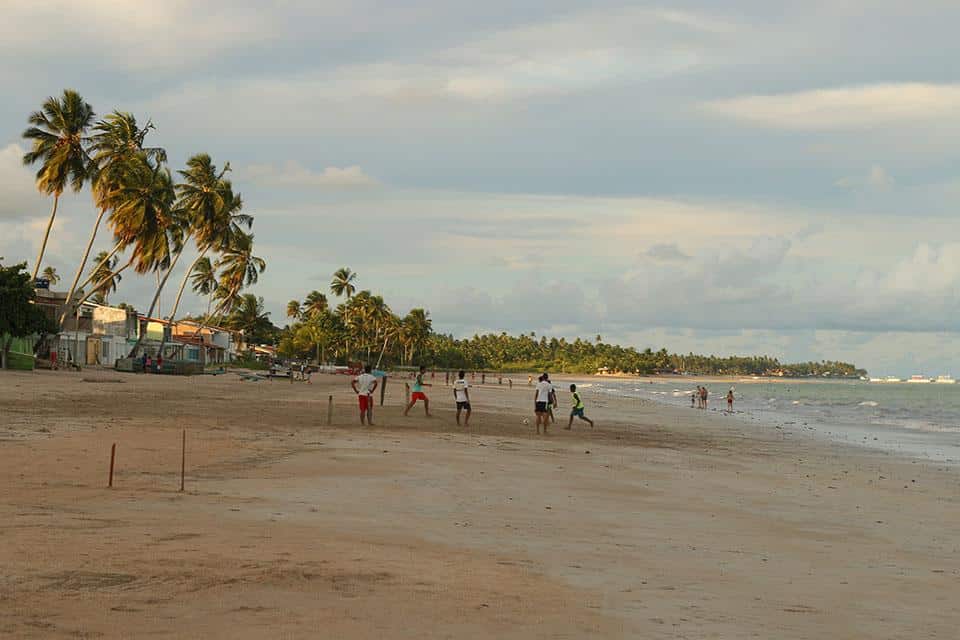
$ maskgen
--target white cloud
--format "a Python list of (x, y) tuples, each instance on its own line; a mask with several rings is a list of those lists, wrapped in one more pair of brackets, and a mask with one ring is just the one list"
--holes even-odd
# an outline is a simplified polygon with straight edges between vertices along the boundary
[(290, 161), (280, 167), (267, 164), (258, 164), (250, 165), (243, 170), (241, 175), (258, 184), (273, 186), (315, 187), (332, 188), (366, 188), (377, 186), (378, 182), (363, 171), (359, 166), (335, 167), (327, 167), (320, 171), (314, 171), (294, 161)]
[(270, 11), (225, 4), (192, 2), (188, 0), (165, 0), (161, 2), (131, 2), (127, 0), (88, 0), (82, 3), (71, 0), (7, 0), (3, 5), (3, 19), (0, 23), (0, 52), (11, 59), (15, 56), (30, 58), (68, 54), (72, 56), (79, 51), (96, 53), (97, 64), (112, 68), (132, 70), (169, 69), (196, 64), (227, 50), (242, 48), (271, 39), (274, 34)]
[(894, 178), (882, 167), (875, 165), (870, 170), (865, 176), (848, 177), (842, 178), (836, 181), (835, 185), (842, 188), (853, 189), (864, 188), (882, 190), (890, 188), (894, 185)]
[(944, 120), (956, 120), (960, 111), (960, 84), (899, 83), (895, 84), (879, 84), (768, 95), (752, 95), (707, 102), (703, 107), (710, 113), (765, 127), (798, 130), (820, 131), (826, 130), (864, 129), (892, 123), (908, 123)]
[(22, 158), (25, 150), (15, 142), (0, 149), (0, 220), (33, 217), (43, 215), (48, 205), (44, 204), (44, 199), (35, 188), (32, 171), (23, 165)]

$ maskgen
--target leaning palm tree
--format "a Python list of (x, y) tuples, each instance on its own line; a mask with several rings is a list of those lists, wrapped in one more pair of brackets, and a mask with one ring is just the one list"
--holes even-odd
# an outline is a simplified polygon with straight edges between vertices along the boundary
[[(137, 273), (143, 274), (168, 267), (170, 263), (171, 249), (176, 239), (171, 231), (174, 218), (172, 208), (175, 196), (171, 174), (161, 163), (152, 160), (144, 153), (135, 156), (124, 166), (118, 179), (117, 188), (111, 192), (109, 223), (114, 232), (114, 238), (121, 252), (132, 247), (130, 258), (121, 266), (95, 282), (86, 296), (81, 296), (74, 306), (78, 307), (103, 286), (108, 278), (114, 278), (132, 265)], [(153, 313), (155, 307), (151, 306), (148, 316)]]
[(53, 206), (33, 271), (32, 279), (37, 277), (57, 211), (60, 197), (68, 186), (76, 192), (80, 191), (89, 177), (90, 158), (85, 149), (86, 133), (95, 115), (92, 106), (84, 101), (77, 91), (67, 89), (61, 98), (49, 97), (43, 104), (40, 111), (33, 112), (28, 119), (31, 126), (23, 132), (23, 137), (32, 141), (31, 149), (23, 157), (23, 163), (30, 166), (40, 161), (41, 165), (36, 175), (36, 185), (38, 190), (54, 198)]
[(356, 279), (356, 273), (352, 272), (349, 268), (344, 267), (337, 270), (333, 275), (330, 286), (332, 293), (336, 296), (340, 297), (345, 295), (347, 298), (351, 298), (356, 290), (354, 282)]
[(322, 293), (318, 291), (311, 291), (304, 300), (302, 312), (306, 315), (318, 315), (328, 310), (328, 304), (327, 297)]
[[(170, 321), (175, 320), (177, 310), (189, 278), (200, 261), (205, 259), (209, 251), (224, 251), (237, 235), (243, 233), (243, 227), (251, 229), (254, 217), (241, 212), (243, 205), (241, 195), (233, 192), (231, 182), (222, 178), (230, 168), (229, 163), (218, 173), (209, 156), (205, 154), (200, 154), (188, 159), (187, 170), (178, 172), (186, 181), (177, 185), (178, 197), (178, 208), (182, 213), (187, 225), (185, 230), (186, 239), (194, 238), (199, 254), (185, 273), (170, 314)], [(178, 251), (174, 264), (180, 255)]]
[(290, 318), (296, 320), (300, 319), (303, 314), (300, 302), (296, 300), (292, 300), (288, 302), (286, 309), (286, 315)]
[(191, 277), (192, 287), (193, 291), (199, 295), (207, 296), (208, 299), (207, 312), (205, 317), (209, 317), (212, 304), (213, 296), (218, 287), (218, 281), (215, 269), (211, 261), (207, 256), (196, 263)]
[(42, 273), (43, 278), (47, 280), (51, 285), (56, 285), (61, 279), (57, 272), (56, 268), (51, 266), (47, 266)]
[[(61, 320), (74, 311), (71, 307), (79, 281), (84, 270), (102, 220), (110, 206), (112, 192), (117, 188), (118, 180), (125, 164), (138, 154), (143, 152), (149, 160), (161, 163), (166, 161), (166, 151), (161, 148), (145, 148), (143, 144), (145, 137), (155, 127), (149, 120), (144, 127), (138, 126), (135, 116), (129, 113), (115, 111), (96, 123), (88, 145), (88, 151), (91, 158), (91, 181), (94, 200), (98, 214), (72, 284), (68, 292)], [(108, 262), (112, 261), (120, 247), (116, 244), (111, 252), (101, 252), (90, 274), (100, 274)]]
[(221, 269), (220, 287), (225, 290), (221, 298), (222, 302), (217, 309), (217, 313), (225, 311), (243, 301), (238, 298), (239, 293), (242, 288), (257, 283), (259, 275), (266, 269), (266, 262), (261, 258), (253, 255), (253, 234), (247, 234), (241, 231), (232, 237), (229, 245), (223, 252), (217, 264)]
[(119, 259), (115, 256), (111, 257), (107, 251), (101, 251), (94, 259), (95, 265), (90, 275), (93, 282), (104, 283), (94, 291), (94, 300), (101, 304), (106, 304), (109, 298), (109, 294), (117, 290), (117, 283), (123, 278), (119, 273), (114, 274)]

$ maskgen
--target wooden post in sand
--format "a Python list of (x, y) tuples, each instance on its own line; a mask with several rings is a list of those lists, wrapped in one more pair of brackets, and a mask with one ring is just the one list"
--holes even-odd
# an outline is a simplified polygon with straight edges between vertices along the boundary
[(381, 380), (380, 393), (380, 406), (382, 407), (384, 404), (385, 390), (387, 382), (387, 376), (383, 376)]
[(182, 433), (182, 444), (181, 467), (181, 475), (180, 492), (184, 492), (185, 482), (185, 441), (186, 433), (185, 428)]
[(409, 383), (405, 383), (405, 406), (409, 405), (410, 399), (410, 387)]
[(328, 398), (327, 424), (328, 426), (332, 426), (333, 406), (333, 395), (329, 395)]
[(116, 443), (113, 443), (111, 449), (111, 453), (109, 471), (108, 488), (112, 488), (113, 484), (114, 466), (115, 461)]

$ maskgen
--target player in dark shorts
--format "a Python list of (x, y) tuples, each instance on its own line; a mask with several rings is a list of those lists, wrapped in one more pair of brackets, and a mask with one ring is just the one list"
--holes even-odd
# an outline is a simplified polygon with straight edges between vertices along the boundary
[(464, 426), (469, 426), (469, 420), (472, 412), (468, 388), (469, 384), (465, 378), (465, 371), (458, 371), (458, 377), (453, 386), (454, 395), (457, 409), (456, 418), (457, 425), (460, 425), (461, 412), (466, 411), (465, 415)]
[(578, 418), (589, 423), (592, 429), (594, 426), (594, 422), (585, 416), (585, 406), (578, 392), (575, 384), (570, 384), (570, 391), (572, 394), (572, 407), (568, 425), (565, 429), (567, 430), (571, 430), (574, 417)]

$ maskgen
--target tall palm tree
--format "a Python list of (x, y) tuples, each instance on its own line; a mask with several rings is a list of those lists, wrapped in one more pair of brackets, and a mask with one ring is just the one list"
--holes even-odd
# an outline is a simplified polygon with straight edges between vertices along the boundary
[(417, 350), (422, 351), (432, 330), (432, 321), (429, 317), (429, 313), (421, 308), (416, 308), (411, 310), (403, 320), (401, 330), (407, 352), (407, 361), (411, 362)]
[(296, 300), (292, 300), (287, 303), (286, 311), (287, 317), (296, 320), (300, 319), (303, 314), (300, 302)]
[(311, 291), (304, 300), (302, 312), (306, 315), (315, 315), (323, 313), (328, 310), (328, 304), (327, 297), (322, 293), (318, 291)]
[(230, 328), (241, 331), (246, 335), (253, 336), (263, 327), (270, 324), (269, 317), (270, 313), (265, 311), (263, 299), (252, 294), (245, 294), (240, 297), (240, 301), (227, 320)]
[(66, 89), (61, 98), (50, 97), (44, 102), (40, 110), (31, 114), (28, 119), (31, 126), (23, 132), (23, 137), (32, 141), (31, 149), (23, 157), (24, 164), (32, 165), (40, 161), (41, 165), (36, 175), (36, 187), (43, 193), (53, 196), (54, 202), (32, 275), (33, 280), (37, 277), (57, 211), (60, 197), (68, 186), (78, 193), (89, 178), (90, 158), (85, 149), (87, 131), (95, 115), (92, 106), (84, 101), (77, 91)]
[(51, 266), (47, 266), (44, 270), (42, 274), (43, 278), (49, 281), (50, 285), (56, 285), (61, 279), (57, 272), (56, 268)]
[(212, 304), (213, 296), (218, 287), (218, 281), (215, 269), (211, 261), (207, 256), (196, 263), (191, 277), (192, 287), (193, 291), (199, 295), (208, 296), (208, 304), (206, 317), (209, 318)]
[(330, 286), (332, 292), (335, 296), (340, 297), (345, 295), (347, 298), (351, 298), (356, 291), (356, 287), (354, 283), (356, 279), (356, 273), (352, 272), (349, 268), (344, 267), (337, 270), (333, 275)]
[(91, 274), (91, 280), (98, 283), (104, 283), (93, 292), (94, 296), (94, 301), (100, 304), (106, 304), (110, 293), (115, 292), (117, 288), (117, 284), (123, 277), (118, 273), (113, 273), (119, 260), (116, 256), (111, 257), (107, 251), (101, 251), (94, 259), (95, 265)]
[(206, 258), (208, 251), (224, 251), (239, 234), (243, 233), (243, 227), (251, 229), (254, 217), (241, 212), (243, 205), (241, 195), (233, 192), (231, 182), (223, 179), (223, 175), (231, 169), (229, 163), (218, 173), (208, 154), (199, 154), (188, 159), (187, 170), (179, 172), (185, 181), (177, 185), (178, 197), (178, 208), (182, 211), (186, 225), (185, 235), (194, 239), (199, 253), (194, 262), (186, 271), (170, 314), (171, 321), (175, 320), (177, 310), (188, 280), (199, 262)]
[[(110, 206), (112, 193), (117, 189), (119, 177), (125, 164), (138, 154), (143, 153), (150, 160), (161, 163), (166, 161), (166, 151), (161, 148), (145, 148), (143, 144), (145, 137), (155, 127), (149, 120), (144, 127), (139, 127), (135, 117), (129, 113), (115, 111), (96, 123), (93, 134), (89, 139), (87, 149), (91, 158), (90, 175), (94, 200), (98, 213), (87, 244), (67, 296), (61, 320), (73, 311), (71, 305), (102, 220)], [(119, 244), (111, 251), (101, 253), (91, 274), (101, 273), (107, 262), (111, 261), (119, 250)]]
[[(175, 240), (171, 232), (175, 194), (170, 173), (161, 163), (152, 160), (144, 153), (140, 153), (124, 164), (118, 178), (117, 187), (111, 194), (109, 223), (114, 232), (114, 238), (120, 251), (133, 247), (130, 258), (121, 266), (94, 283), (89, 293), (79, 298), (74, 307), (80, 306), (106, 283), (105, 277), (114, 278), (132, 265), (137, 273), (143, 274), (165, 268), (170, 265), (171, 248)], [(152, 315), (154, 309), (152, 305), (147, 315)]]

